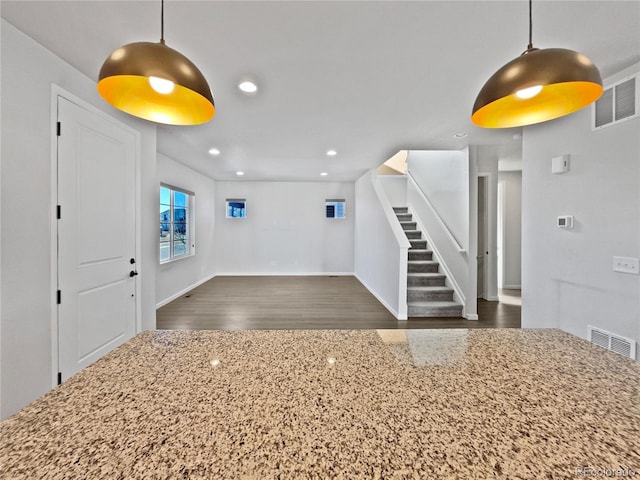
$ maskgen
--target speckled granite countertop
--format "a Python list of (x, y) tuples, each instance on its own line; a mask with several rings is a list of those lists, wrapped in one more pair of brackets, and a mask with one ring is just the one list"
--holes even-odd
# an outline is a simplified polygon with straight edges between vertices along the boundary
[(436, 478), (487, 479), (581, 478), (581, 468), (635, 471), (640, 479), (640, 365), (557, 330), (505, 330), (293, 331), (146, 331), (0, 424), (0, 479), (329, 479), (432, 479)]

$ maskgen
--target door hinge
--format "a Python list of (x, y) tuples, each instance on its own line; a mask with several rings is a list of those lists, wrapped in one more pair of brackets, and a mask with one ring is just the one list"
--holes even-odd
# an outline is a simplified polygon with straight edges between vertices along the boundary
[(61, 134), (61, 122), (57, 122), (57, 136), (60, 136)]
[(61, 304), (61, 290), (57, 290), (57, 304)]
[(56, 211), (57, 219), (61, 219), (61, 206), (59, 205), (57, 205)]
[(62, 382), (62, 373), (60, 372), (58, 372), (57, 377), (57, 383), (59, 386)]

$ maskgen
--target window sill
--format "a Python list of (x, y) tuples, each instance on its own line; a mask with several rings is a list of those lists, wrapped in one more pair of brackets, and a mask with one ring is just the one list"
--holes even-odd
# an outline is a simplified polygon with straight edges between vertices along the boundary
[(191, 254), (187, 255), (181, 255), (181, 256), (166, 260), (161, 261), (160, 260), (159, 265), (166, 265), (171, 264), (178, 261), (190, 258), (195, 256), (195, 252)]

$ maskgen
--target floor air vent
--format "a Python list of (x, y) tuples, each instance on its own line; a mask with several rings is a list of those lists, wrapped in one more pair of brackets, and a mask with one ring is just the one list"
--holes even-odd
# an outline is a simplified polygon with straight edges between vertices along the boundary
[(632, 359), (636, 359), (636, 342), (630, 339), (625, 338), (592, 326), (588, 326), (588, 340), (592, 343)]

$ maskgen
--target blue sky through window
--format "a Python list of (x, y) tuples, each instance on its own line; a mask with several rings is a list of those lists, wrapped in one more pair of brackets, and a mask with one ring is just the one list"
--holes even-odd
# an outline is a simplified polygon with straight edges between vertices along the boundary
[(345, 200), (327, 200), (325, 203), (326, 218), (345, 218)]
[(227, 200), (226, 205), (227, 203), (227, 218), (246, 218), (246, 200)]

